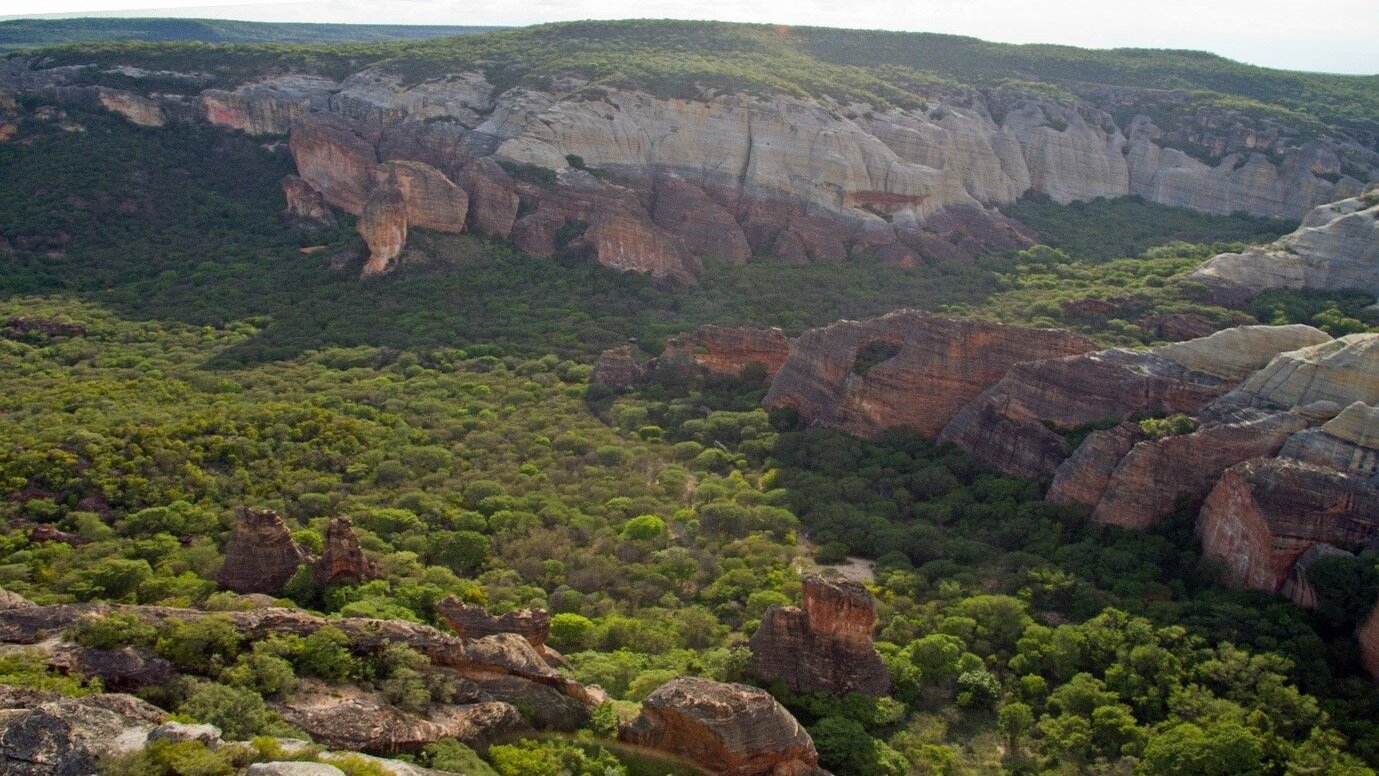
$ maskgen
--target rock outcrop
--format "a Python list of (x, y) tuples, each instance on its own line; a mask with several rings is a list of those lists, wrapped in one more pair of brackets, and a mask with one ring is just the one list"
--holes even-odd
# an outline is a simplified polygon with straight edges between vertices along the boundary
[(225, 561), (216, 578), (220, 588), (240, 593), (278, 593), (300, 565), (308, 561), (308, 555), (293, 539), (290, 530), (279, 515), (272, 510), (245, 509), (241, 509), (239, 520), (225, 547)]
[(893, 427), (908, 427), (928, 436), (936, 436), (961, 408), (1003, 377), (1014, 364), (1087, 352), (1095, 347), (1088, 339), (1062, 330), (1021, 328), (977, 320), (951, 319), (904, 309), (866, 322), (844, 321), (803, 333), (792, 345), (790, 355), (775, 378), (763, 404), (768, 408), (791, 407), (807, 422), (838, 428), (863, 436), (873, 436)]
[(1345, 473), (1374, 478), (1379, 472), (1379, 407), (1373, 407), (1362, 402), (1355, 402), (1318, 428), (1302, 431), (1290, 437), (1278, 456), (1334, 469)]
[(650, 366), (652, 370), (685, 378), (702, 376), (725, 377), (739, 377), (750, 367), (759, 367), (765, 380), (772, 380), (790, 357), (791, 343), (779, 329), (763, 329), (706, 325), (674, 337), (667, 341), (664, 351)]
[(452, 596), (437, 602), (436, 610), (461, 638), (479, 638), (502, 633), (518, 634), (539, 650), (544, 648), (550, 629), (550, 614), (544, 610), (534, 609), (523, 609), (495, 616), (488, 613), (484, 607), (465, 603)]
[[(1147, 529), (1181, 506), (1195, 508), (1206, 497), (1226, 469), (1248, 459), (1275, 455), (1293, 433), (1305, 429), (1309, 421), (1294, 413), (1262, 414), (1240, 422), (1210, 424), (1190, 433), (1140, 441), (1128, 450), (1112, 470), (1098, 499), (1084, 504), (1093, 507), (1092, 520), (1133, 529)], [(1100, 469), (1106, 461), (1091, 461), (1092, 451), (1086, 456), (1079, 452), (1063, 464), (1055, 475), (1055, 482), (1091, 479), (1088, 475), (1064, 474), (1064, 468), (1089, 465)], [(1049, 501), (1066, 501), (1067, 491), (1050, 488)]]
[(1225, 298), (1244, 298), (1268, 289), (1308, 289), (1329, 290), (1360, 289), (1379, 295), (1379, 188), (1371, 188), (1366, 194), (1319, 206), (1309, 213), (1298, 230), (1269, 245), (1250, 249), (1242, 253), (1220, 254), (1205, 263), (1189, 277), (1212, 287)]
[(794, 692), (844, 695), (854, 692), (876, 696), (888, 695), (891, 684), (890, 675), (873, 644), (872, 633), (876, 618), (872, 595), (857, 582), (828, 580), (816, 575), (807, 575), (803, 581), (803, 607), (773, 607), (767, 611), (749, 643), (752, 653), (750, 672), (763, 681), (782, 681)]
[(647, 368), (637, 362), (635, 355), (636, 349), (630, 344), (604, 350), (593, 367), (590, 377), (591, 382), (615, 388), (622, 388), (643, 382), (648, 374)]
[(367, 581), (380, 576), (377, 563), (367, 558), (364, 554), (358, 538), (353, 529), (351, 521), (346, 518), (331, 518), (327, 527), (322, 554), (314, 563), (314, 575), (318, 584), (327, 585), (348, 581), (353, 582)]
[(104, 108), (123, 117), (131, 123), (146, 127), (161, 127), (167, 123), (167, 118), (158, 102), (152, 99), (126, 91), (106, 88), (99, 88), (98, 93), (98, 100)]
[(1345, 408), (1358, 401), (1374, 406), (1379, 403), (1379, 334), (1352, 334), (1332, 340), (1328, 338), (1318, 344), (1281, 353), (1264, 367), (1253, 374), (1218, 404), (1223, 411), (1239, 407), (1292, 408), (1325, 401)]
[(1231, 584), (1278, 593), (1298, 558), (1311, 546), (1323, 543), (1350, 550), (1359, 548), (1372, 537), (1379, 526), (1379, 490), (1364, 480), (1328, 469), (1285, 459), (1274, 458), (1250, 460), (1229, 469), (1211, 492), (1203, 507), (1198, 525), (1204, 551), (1224, 561)]
[(1301, 554), (1291, 568), (1280, 589), (1279, 593), (1299, 606), (1306, 608), (1315, 608), (1317, 604), (1317, 594), (1309, 577), (1309, 572), (1318, 561), (1335, 557), (1352, 557), (1352, 554), (1326, 543), (1319, 543), (1311, 546)]
[(1228, 392), (1244, 377), (1266, 365), (1278, 353), (1330, 340), (1327, 334), (1309, 326), (1248, 326), (1225, 330), (1200, 339), (1143, 350), (1112, 349), (1081, 355), (1016, 364), (1003, 378), (956, 414), (941, 435), (980, 459), (1012, 475), (1039, 478), (1051, 478), (1071, 452), (1066, 435), (1095, 424), (1125, 420), (1142, 413), (1195, 413), (1211, 400)]
[(130, 695), (104, 693), (77, 698), (64, 697), (56, 693), (0, 686), (0, 772), (17, 776), (75, 776), (97, 772), (98, 763), (102, 757), (136, 751), (143, 747), (150, 732), (166, 719), (166, 714), (156, 707)]
[(483, 749), (490, 743), (528, 729), (515, 706), (505, 702), (483, 701), (463, 705), (433, 704), (422, 714), (405, 712), (389, 704), (376, 693), (342, 691), (337, 688), (313, 686), (274, 703), (273, 708), (289, 723), (309, 733), (314, 740), (333, 748), (388, 754), (418, 750), (428, 744), (444, 739), (457, 739), (472, 747)]
[(289, 175), (282, 180), (282, 187), (286, 203), (285, 214), (292, 220), (300, 224), (309, 225), (319, 224), (333, 227), (336, 223), (335, 215), (326, 204), (323, 195), (304, 180), (294, 175)]
[(817, 764), (819, 758), (808, 732), (765, 691), (738, 684), (727, 684), (699, 678), (681, 677), (662, 686), (647, 697), (637, 718), (619, 727), (620, 740), (685, 757), (711, 773), (727, 776), (822, 776)]

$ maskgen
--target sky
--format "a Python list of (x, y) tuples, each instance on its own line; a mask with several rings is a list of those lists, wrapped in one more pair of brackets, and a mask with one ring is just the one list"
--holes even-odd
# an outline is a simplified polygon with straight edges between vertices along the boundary
[(0, 18), (46, 15), (184, 16), (269, 21), (485, 25), (518, 25), (583, 19), (678, 18), (955, 33), (1010, 43), (1055, 43), (1098, 48), (1121, 47), (1184, 48), (1210, 51), (1241, 61), (1278, 68), (1379, 75), (1379, 0), (1354, 0), (1325, 12), (1297, 0), (1153, 0), (1131, 3), (1120, 0), (739, 0), (485, 0), (471, 3), (448, 0), (252, 0), (231, 5), (213, 0), (0, 0)]

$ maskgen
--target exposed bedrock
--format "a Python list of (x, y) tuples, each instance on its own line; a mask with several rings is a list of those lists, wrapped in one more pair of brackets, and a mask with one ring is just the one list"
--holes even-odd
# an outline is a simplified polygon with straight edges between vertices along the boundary
[(866, 321), (843, 321), (803, 333), (792, 345), (790, 356), (777, 374), (763, 404), (769, 408), (792, 407), (807, 421), (870, 437), (892, 427), (907, 427), (934, 437), (964, 405), (1002, 377), (1016, 363), (1086, 352), (1094, 347), (1089, 340), (1066, 331), (1016, 327), (982, 321), (944, 318), (912, 310), (904, 310)]
[[(1250, 458), (1274, 456), (1292, 434), (1307, 427), (1308, 420), (1295, 413), (1261, 414), (1239, 422), (1210, 424), (1189, 433), (1135, 442), (1124, 454), (1110, 472), (1097, 499), (1084, 501), (1070, 497), (1070, 483), (1090, 483), (1107, 466), (1107, 459), (1096, 460), (1097, 455), (1112, 452), (1106, 442), (1094, 443), (1090, 438), (1058, 470), (1047, 498), (1055, 502), (1079, 501), (1093, 508), (1091, 515), (1094, 521), (1135, 529), (1147, 529), (1180, 507), (1195, 508), (1207, 495), (1226, 469)], [(1102, 433), (1121, 439), (1119, 429)], [(1080, 467), (1090, 467), (1091, 472), (1077, 472)], [(1096, 488), (1089, 486), (1085, 488), (1089, 496)]]
[(778, 328), (766, 329), (704, 325), (692, 331), (677, 335), (668, 340), (662, 353), (651, 366), (656, 370), (667, 371), (683, 377), (705, 376), (736, 377), (742, 375), (746, 369), (753, 367), (761, 369), (763, 378), (771, 381), (790, 357), (791, 343)]
[(1287, 459), (1254, 459), (1228, 469), (1205, 501), (1197, 526), (1205, 552), (1221, 559), (1226, 564), (1228, 580), (1235, 585), (1278, 593), (1296, 561), (1312, 545), (1323, 543), (1351, 551), (1364, 546), (1379, 526), (1379, 490), (1361, 478)]
[(826, 773), (817, 767), (818, 754), (808, 733), (789, 712), (763, 690), (739, 684), (723, 683), (695, 677), (681, 677), (664, 684), (644, 700), (639, 716), (619, 727), (619, 738), (626, 742), (681, 756), (712, 773), (727, 776), (822, 776)]
[(322, 554), (314, 563), (315, 580), (320, 584), (327, 585), (348, 582), (361, 582), (377, 578), (380, 574), (378, 564), (364, 555), (361, 545), (349, 519), (337, 517), (330, 520), (327, 527)]
[(217, 578), (220, 588), (242, 593), (277, 593), (292, 576), (300, 565), (308, 560), (308, 554), (293, 539), (290, 530), (279, 515), (272, 510), (243, 509), (231, 536), (225, 547), (225, 559)]
[(807, 575), (803, 583), (803, 607), (773, 607), (766, 612), (758, 629), (750, 639), (752, 675), (763, 681), (782, 681), (794, 692), (843, 695), (853, 692), (876, 696), (888, 695), (891, 684), (890, 676), (873, 643), (872, 633), (876, 619), (874, 601), (866, 588), (856, 582), (827, 580), (816, 575)]
[(1142, 413), (1194, 413), (1209, 401), (1227, 392), (1246, 376), (1268, 364), (1277, 353), (1331, 340), (1327, 334), (1309, 326), (1247, 326), (1224, 330), (1203, 338), (1144, 350), (1115, 349), (1016, 364), (999, 381), (955, 415), (940, 435), (992, 466), (1015, 476), (1050, 479), (1072, 452), (1066, 436), (1093, 424), (1128, 419)]
[(1318, 206), (1309, 213), (1298, 230), (1269, 245), (1251, 248), (1242, 253), (1222, 253), (1203, 264), (1190, 277), (1211, 287), (1223, 298), (1244, 298), (1268, 289), (1310, 289), (1329, 290), (1360, 289), (1379, 295), (1379, 187), (1372, 187), (1367, 194)]
[(1299, 432), (1291, 437), (1280, 452), (1280, 456), (1330, 468), (1346, 473), (1372, 478), (1379, 474), (1379, 408), (1356, 401), (1320, 427)]
[(1213, 411), (1229, 411), (1237, 407), (1292, 408), (1325, 401), (1345, 408), (1358, 401), (1372, 406), (1379, 405), (1379, 334), (1352, 334), (1280, 354), (1212, 407)]

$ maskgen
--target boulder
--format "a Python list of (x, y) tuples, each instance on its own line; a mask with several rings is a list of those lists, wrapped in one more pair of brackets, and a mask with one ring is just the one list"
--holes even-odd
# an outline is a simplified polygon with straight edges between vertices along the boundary
[(538, 650), (543, 648), (550, 631), (550, 614), (544, 610), (526, 609), (509, 612), (502, 615), (490, 615), (484, 607), (465, 603), (451, 595), (437, 603), (436, 610), (460, 637), (476, 639), (502, 633), (519, 634)]
[(222, 731), (214, 725), (206, 724), (188, 724), (174, 721), (170, 721), (158, 726), (148, 733), (148, 741), (155, 741), (159, 740), (173, 742), (198, 741), (209, 746), (214, 746), (221, 743)]
[(291, 531), (274, 510), (240, 509), (239, 521), (225, 547), (225, 561), (217, 576), (217, 582), (221, 588), (240, 593), (277, 593), (307, 559), (307, 554), (292, 538)]
[(286, 761), (281, 762), (253, 763), (246, 769), (245, 776), (346, 776), (344, 772), (335, 766), (325, 763), (311, 762)]
[(312, 684), (273, 704), (273, 708), (289, 723), (309, 733), (314, 740), (329, 747), (385, 754), (413, 751), (442, 739), (455, 738), (472, 747), (484, 748), (491, 742), (525, 729), (521, 716), (510, 703), (492, 701), (463, 705), (431, 704), (424, 714), (408, 713), (389, 704), (376, 694), (316, 686)]
[(872, 636), (876, 615), (872, 595), (857, 582), (828, 580), (817, 575), (807, 575), (803, 581), (803, 608), (775, 606), (767, 611), (749, 643), (752, 653), (750, 672), (761, 681), (782, 681), (796, 693), (827, 693), (841, 696), (853, 692), (883, 697), (890, 692), (890, 675), (873, 643)]
[(400, 189), (390, 184), (374, 188), (357, 222), (357, 230), (369, 248), (370, 253), (361, 273), (362, 279), (384, 274), (393, 269), (406, 244), (408, 233), (407, 207)]
[(805, 332), (794, 342), (765, 399), (766, 408), (791, 407), (810, 423), (838, 428), (861, 436), (874, 436), (892, 427), (908, 427), (928, 436), (936, 436), (961, 408), (998, 380), (1016, 363), (1086, 352), (1095, 346), (1087, 339), (1065, 331), (1016, 327), (982, 321), (944, 318), (913, 310), (901, 310), (865, 322), (845, 321)]
[(1205, 553), (1219, 558), (1225, 563), (1229, 583), (1272, 593), (1279, 591), (1296, 561), (1311, 546), (1324, 543), (1348, 550), (1358, 549), (1372, 537), (1379, 526), (1379, 489), (1365, 480), (1328, 469), (1281, 458), (1248, 460), (1229, 469), (1210, 493), (1203, 506), (1197, 528)]
[(81, 776), (97, 772), (97, 762), (104, 756), (127, 753), (142, 748), (150, 732), (166, 718), (164, 711), (132, 696), (116, 694), (99, 694), (77, 698), (68, 698), (49, 692), (0, 687), (0, 772), (17, 776)]
[(423, 162), (411, 161), (388, 161), (373, 169), (374, 185), (397, 189), (403, 202), (408, 226), (452, 233), (463, 232), (469, 207), (468, 194), (437, 169)]
[(100, 679), (104, 689), (120, 692), (134, 692), (145, 687), (167, 687), (178, 675), (174, 666), (168, 661), (148, 651), (129, 647), (112, 650), (85, 647), (74, 644), (64, 644), (53, 649), (49, 663), (67, 673)]
[(807, 731), (765, 691), (739, 684), (729, 684), (693, 677), (681, 677), (664, 684), (644, 700), (640, 714), (634, 720), (619, 727), (620, 740), (687, 758), (711, 773), (727, 776), (810, 776), (821, 773), (817, 766), (818, 755)]
[(345, 118), (328, 113), (312, 113), (304, 116), (292, 126), (289, 144), (300, 177), (323, 195), (327, 203), (356, 215), (361, 214), (368, 202), (373, 182), (373, 170), (378, 161), (375, 146), (356, 132), (354, 126)]
[(36, 605), (29, 601), (25, 598), (11, 591), (0, 589), (0, 611), (12, 609), (32, 608)]
[(380, 573), (377, 563), (366, 557), (348, 518), (338, 517), (331, 519), (327, 527), (322, 555), (314, 562), (314, 573), (317, 584), (328, 585), (346, 581), (361, 582), (377, 578)]

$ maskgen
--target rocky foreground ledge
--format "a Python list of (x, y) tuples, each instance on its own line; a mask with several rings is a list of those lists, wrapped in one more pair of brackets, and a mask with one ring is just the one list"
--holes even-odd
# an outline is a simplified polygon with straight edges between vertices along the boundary
[[(50, 666), (70, 675), (100, 679), (105, 688), (122, 690), (76, 698), (0, 685), (0, 773), (30, 776), (74, 776), (93, 772), (102, 757), (138, 751), (154, 741), (197, 740), (211, 748), (248, 746), (222, 740), (220, 731), (210, 726), (171, 723), (166, 712), (128, 693), (165, 686), (179, 677), (174, 665), (149, 651), (132, 647), (110, 650), (81, 646), (67, 636), (82, 620), (120, 613), (154, 624), (224, 616), (249, 640), (288, 634), (305, 637), (329, 625), (346, 634), (351, 652), (365, 654), (400, 643), (430, 658), (430, 669), (458, 687), (454, 703), (431, 703), (423, 713), (392, 707), (380, 694), (356, 687), (303, 680), (297, 689), (269, 705), (289, 723), (309, 734), (314, 741), (279, 740), (276, 748), (302, 762), (249, 765), (246, 776), (338, 776), (332, 761), (359, 753), (382, 755), (412, 751), (442, 739), (456, 739), (478, 750), (537, 730), (572, 731), (586, 723), (593, 708), (608, 699), (598, 687), (581, 685), (559, 673), (539, 649), (545, 634), (544, 612), (502, 618), (456, 604), (448, 607), (450, 617), (473, 633), (493, 631), (477, 639), (451, 635), (425, 625), (391, 620), (322, 617), (299, 610), (273, 607), (222, 613), (170, 607), (97, 604), (35, 605), (12, 593), (0, 591), (0, 651), (28, 648), (44, 656)], [(672, 756), (712, 774), (739, 776), (825, 776), (810, 736), (788, 711), (762, 689), (683, 676), (668, 683), (648, 697), (637, 717), (620, 725), (622, 742)], [(368, 760), (397, 776), (426, 776), (436, 772), (372, 755)], [(866, 632), (851, 633), (851, 641), (870, 644), (871, 596), (854, 590), (855, 610), (865, 612)], [(810, 605), (820, 611), (814, 629), (828, 638), (836, 601)], [(841, 665), (830, 668), (834, 676), (848, 667)]]

